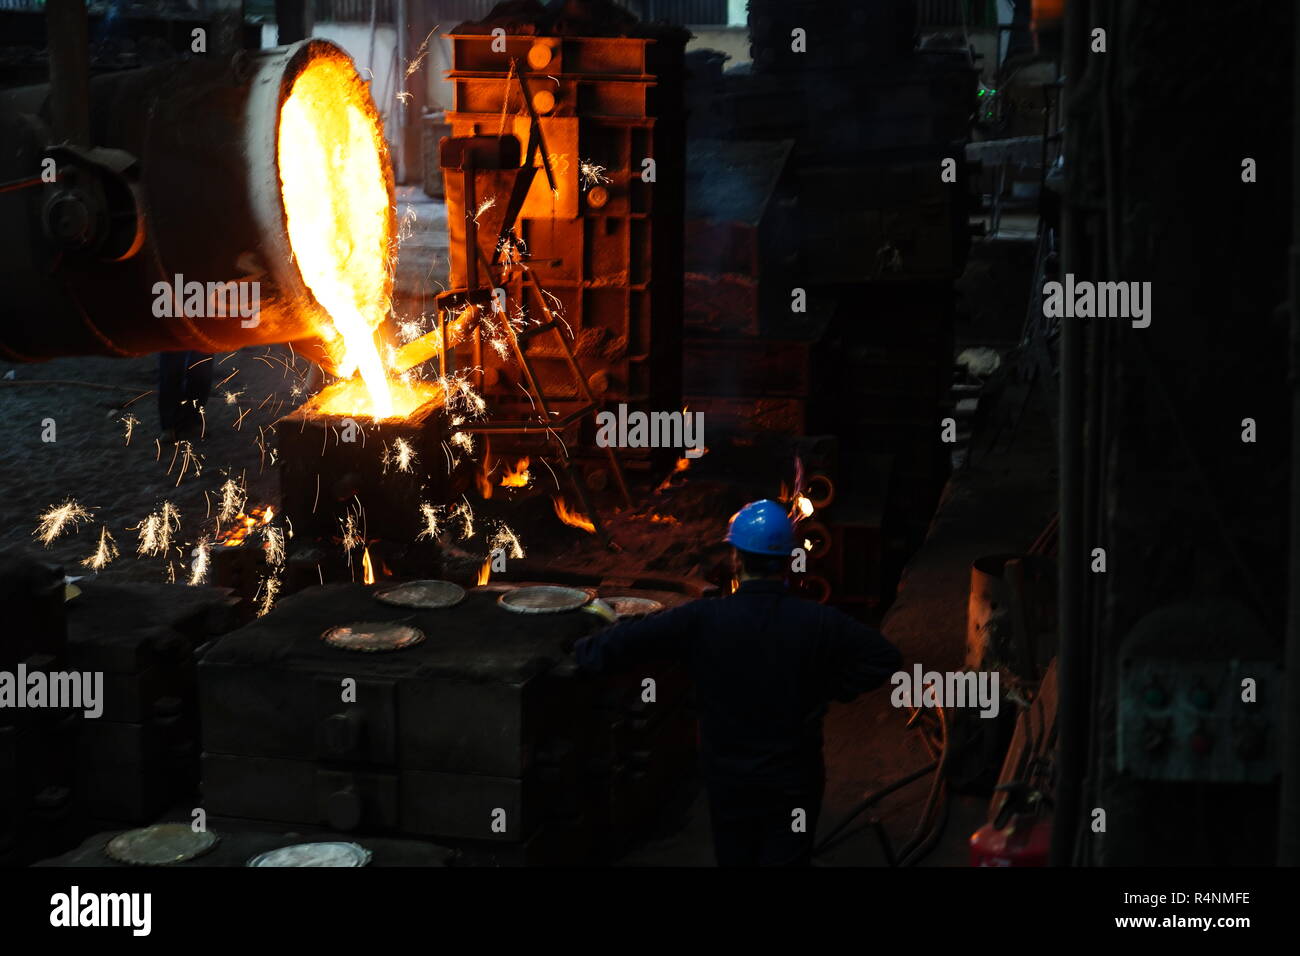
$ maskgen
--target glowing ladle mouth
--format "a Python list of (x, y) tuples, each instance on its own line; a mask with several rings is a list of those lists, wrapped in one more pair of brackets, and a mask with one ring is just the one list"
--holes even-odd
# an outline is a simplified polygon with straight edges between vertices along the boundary
[(389, 311), (389, 258), (394, 227), (381, 127), (365, 87), (348, 60), (342, 56), (314, 58), (295, 79), (290, 94), (281, 106), (277, 150), (281, 191), (291, 249), (304, 283), (330, 319), (318, 329), (339, 374), (346, 377), (359, 370), (368, 394), (369, 406), (349, 410), (381, 419), (395, 415), (389, 378), (375, 340), (375, 331)]

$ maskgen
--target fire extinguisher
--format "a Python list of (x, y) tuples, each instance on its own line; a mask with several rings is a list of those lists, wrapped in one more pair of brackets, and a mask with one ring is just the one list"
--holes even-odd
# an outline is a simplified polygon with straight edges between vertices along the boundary
[(981, 867), (1040, 867), (1048, 865), (1051, 836), (1051, 819), (1043, 813), (1051, 804), (1049, 799), (1041, 792), (1019, 782), (997, 786), (994, 791), (1005, 791), (1007, 796), (994, 821), (983, 826), (970, 837), (971, 865)]

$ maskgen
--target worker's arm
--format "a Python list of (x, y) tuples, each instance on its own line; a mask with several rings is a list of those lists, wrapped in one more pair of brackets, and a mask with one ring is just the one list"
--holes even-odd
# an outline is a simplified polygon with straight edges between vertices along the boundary
[(606, 673), (619, 670), (645, 660), (664, 659), (679, 657), (683, 653), (698, 614), (697, 602), (691, 602), (673, 609), (616, 624), (602, 631), (579, 640), (574, 649), (578, 668), (591, 673)]
[(864, 692), (881, 686), (901, 667), (902, 658), (897, 648), (878, 631), (833, 608), (823, 608), (823, 633), (828, 643), (826, 661), (829, 667), (826, 684), (828, 695), (838, 700), (847, 702)]

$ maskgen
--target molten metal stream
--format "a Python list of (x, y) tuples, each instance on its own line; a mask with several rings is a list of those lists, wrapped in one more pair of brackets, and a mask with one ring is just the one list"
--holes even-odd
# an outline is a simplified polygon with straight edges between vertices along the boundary
[(388, 375), (373, 334), (391, 307), (386, 296), (391, 234), (389, 199), (382, 157), (384, 149), (380, 127), (360, 78), (347, 62), (322, 57), (311, 62), (295, 80), (290, 94), (281, 107), (277, 149), (282, 194), (290, 242), (299, 271), (315, 299), (330, 316), (334, 326), (318, 329), (341, 377), (359, 370), (368, 395), (349, 396), (352, 407), (338, 410), (385, 419), (414, 409), (396, 409)]

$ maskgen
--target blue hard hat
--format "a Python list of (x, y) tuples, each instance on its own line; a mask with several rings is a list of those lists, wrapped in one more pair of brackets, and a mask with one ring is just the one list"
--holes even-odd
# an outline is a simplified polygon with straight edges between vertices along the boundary
[(775, 556), (789, 556), (794, 546), (793, 526), (783, 506), (769, 498), (749, 503), (732, 517), (725, 540), (739, 550), (756, 554)]

